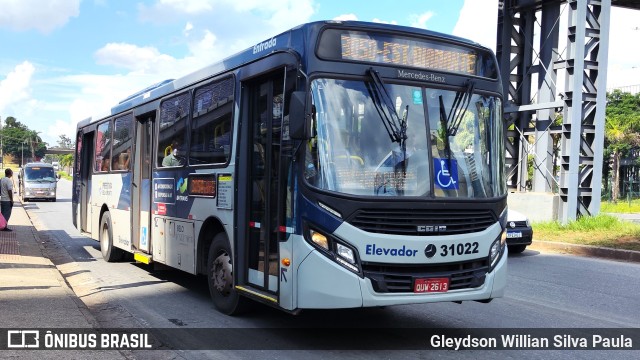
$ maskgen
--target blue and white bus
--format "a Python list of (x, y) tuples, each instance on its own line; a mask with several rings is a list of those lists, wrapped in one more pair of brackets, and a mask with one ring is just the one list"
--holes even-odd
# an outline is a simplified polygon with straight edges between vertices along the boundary
[(99, 242), (105, 261), (118, 261), (128, 252), (139, 262), (160, 263), (195, 275), (206, 274), (215, 307), (226, 314), (238, 313), (252, 299), (294, 313), (302, 309), (368, 307), (401, 304), (474, 300), (484, 302), (502, 296), (506, 285), (507, 255), (505, 244), (506, 199), (502, 89), (494, 53), (471, 41), (419, 29), (373, 23), (328, 21), (305, 24), (268, 39), (236, 55), (176, 80), (167, 80), (135, 94), (113, 107), (110, 116), (78, 123), (74, 172), (73, 219), (78, 229)]

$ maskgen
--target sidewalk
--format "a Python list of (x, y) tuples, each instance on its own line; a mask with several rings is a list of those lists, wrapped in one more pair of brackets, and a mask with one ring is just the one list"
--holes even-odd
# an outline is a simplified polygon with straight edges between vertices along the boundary
[(3, 328), (51, 327), (74, 328), (92, 328), (95, 322), (83, 303), (78, 299), (66, 283), (53, 263), (47, 258), (43, 256), (40, 239), (20, 201), (16, 201), (9, 222), (12, 232), (0, 231), (0, 316)]
[[(43, 255), (43, 247), (36, 230), (19, 200), (15, 204), (9, 222), (9, 227), (13, 232), (0, 231), (0, 328), (21, 330), (55, 328), (99, 328), (98, 324), (85, 305), (73, 292), (51, 260)], [(80, 353), (76, 351), (46, 350), (4, 350), (1, 357), (25, 359), (65, 359), (81, 357), (95, 359), (124, 359), (128, 357), (121, 352), (114, 350), (91, 350)]]

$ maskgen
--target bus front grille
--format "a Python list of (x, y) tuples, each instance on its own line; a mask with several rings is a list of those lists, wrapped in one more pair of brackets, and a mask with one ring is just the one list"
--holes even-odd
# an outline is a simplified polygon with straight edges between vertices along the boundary
[(456, 290), (481, 287), (484, 283), (489, 267), (489, 263), (488, 259), (477, 260), (449, 264), (419, 265), (364, 263), (362, 265), (364, 276), (371, 280), (374, 290), (379, 293), (413, 293), (415, 279), (438, 278), (449, 278), (450, 282), (449, 286), (449, 290)]
[(443, 235), (464, 234), (483, 231), (498, 221), (490, 210), (436, 209), (363, 209), (358, 211), (346, 221), (350, 224), (364, 231), (376, 233), (412, 236), (428, 236)]

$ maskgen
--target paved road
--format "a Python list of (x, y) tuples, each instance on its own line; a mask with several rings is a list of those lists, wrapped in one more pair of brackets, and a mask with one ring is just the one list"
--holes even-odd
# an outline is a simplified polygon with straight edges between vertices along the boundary
[[(80, 235), (71, 223), (70, 182), (61, 179), (59, 186), (59, 200), (54, 203), (39, 202), (25, 204), (56, 264), (72, 287), (104, 327), (194, 328), (230, 328), (325, 327), (346, 326), (350, 327), (469, 328), (509, 328), (640, 327), (640, 265), (636, 264), (560, 255), (543, 254), (529, 250), (509, 258), (509, 278), (506, 297), (487, 304), (468, 302), (461, 304), (448, 303), (400, 306), (381, 309), (366, 309), (331, 311), (306, 311), (296, 317), (262, 306), (244, 317), (228, 317), (215, 311), (210, 301), (205, 279), (173, 270), (155, 270), (150, 266), (125, 263), (108, 264), (101, 259), (98, 243)], [(629, 358), (639, 355), (624, 351), (607, 352), (581, 351), (577, 352), (547, 351), (456, 352), (440, 351), (428, 354), (417, 351), (335, 352), (318, 351), (258, 352), (280, 358), (323, 358), (348, 354), (350, 358), (417, 358), (430, 357), (457, 358), (523, 357), (532, 358)], [(255, 357), (257, 353), (251, 351), (177, 352), (165, 354), (167, 358), (177, 357), (194, 358), (236, 358)], [(167, 340), (187, 342), (198, 340), (184, 338)], [(138, 352), (135, 356), (144, 359), (148, 354)]]

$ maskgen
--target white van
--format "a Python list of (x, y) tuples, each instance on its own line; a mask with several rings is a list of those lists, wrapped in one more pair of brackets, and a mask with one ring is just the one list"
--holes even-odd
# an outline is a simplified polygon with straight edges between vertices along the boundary
[(21, 196), (23, 201), (28, 201), (32, 199), (43, 199), (52, 201), (56, 201), (57, 178), (52, 164), (44, 163), (28, 163), (21, 168), (18, 176), (20, 196)]

